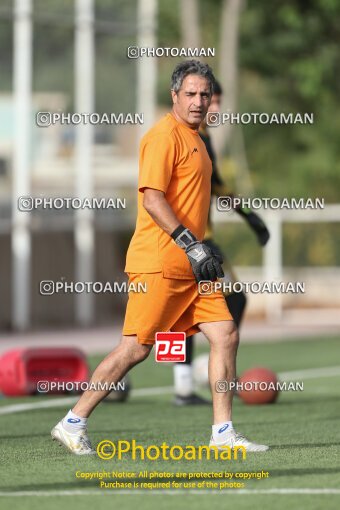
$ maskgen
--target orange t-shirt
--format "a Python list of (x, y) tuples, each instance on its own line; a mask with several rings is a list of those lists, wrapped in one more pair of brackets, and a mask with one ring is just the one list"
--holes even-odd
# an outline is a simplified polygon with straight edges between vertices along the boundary
[(171, 237), (157, 225), (143, 206), (143, 192), (145, 188), (150, 188), (163, 191), (168, 202), (181, 224), (190, 229), (199, 240), (203, 239), (207, 223), (211, 192), (211, 181), (212, 165), (204, 143), (196, 131), (177, 121), (173, 115), (169, 113), (164, 117), (143, 137), (140, 147), (138, 194), (138, 208), (136, 228), (128, 249), (125, 269), (126, 273), (144, 273), (163, 272), (163, 277), (183, 279), (194, 279), (192, 269), (184, 250), (175, 244)]

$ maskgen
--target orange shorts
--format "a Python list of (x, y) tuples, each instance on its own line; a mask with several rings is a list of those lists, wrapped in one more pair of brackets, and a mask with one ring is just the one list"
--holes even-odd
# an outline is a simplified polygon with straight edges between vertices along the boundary
[(225, 301), (222, 290), (208, 295), (201, 295), (198, 291), (198, 286), (195, 280), (185, 280), (165, 278), (160, 271), (159, 273), (129, 274), (129, 287), (135, 289), (140, 285), (145, 284), (146, 292), (129, 292), (129, 296), (123, 329), (123, 335), (136, 335), (140, 344), (155, 344), (155, 332), (166, 332), (170, 331), (185, 332), (188, 337), (199, 332), (198, 323), (213, 322), (225, 320), (229, 321), (233, 319)]

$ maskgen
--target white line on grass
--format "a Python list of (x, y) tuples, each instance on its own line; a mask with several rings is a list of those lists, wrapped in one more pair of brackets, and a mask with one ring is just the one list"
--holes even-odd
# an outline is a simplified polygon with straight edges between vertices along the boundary
[(0, 491), (0, 497), (24, 497), (28, 496), (37, 497), (62, 496), (66, 496), (113, 495), (160, 495), (181, 496), (189, 494), (194, 495), (218, 495), (225, 495), (226, 491), (230, 495), (252, 495), (256, 494), (295, 495), (300, 495), (311, 494), (316, 495), (335, 494), (340, 495), (340, 489), (326, 488), (274, 488), (270, 489), (234, 489), (212, 490), (201, 489), (175, 490), (158, 490), (158, 489), (150, 491), (144, 490), (113, 490), (115, 491), (96, 489), (85, 489), (38, 491), (22, 491), (12, 492)]
[[(72, 397), (54, 398), (44, 402), (34, 402), (28, 403), (16, 404), (5, 406), (0, 407), (0, 415), (12, 414), (20, 412), (38, 409), (46, 408), (63, 407), (69, 404), (75, 403), (78, 400), (79, 396), (77, 397)], [(164, 394), (170, 394), (174, 391), (172, 386), (168, 386), (166, 387), (144, 388), (132, 390), (130, 395), (133, 397), (148, 396), (152, 396)]]
[(283, 381), (288, 381), (304, 379), (312, 379), (319, 378), (336, 376), (340, 375), (340, 366), (333, 367), (327, 367), (310, 369), (298, 370), (300, 371), (283, 372), (278, 374), (278, 378)]
[[(0, 415), (14, 414), (15, 413), (32, 410), (46, 408), (63, 407), (69, 404), (75, 403), (79, 397), (64, 397), (49, 400), (45, 402), (36, 402), (10, 405), (0, 407)], [(278, 373), (279, 380), (284, 381), (288, 381), (304, 379), (313, 379), (336, 376), (340, 375), (340, 366), (336, 366), (332, 367), (325, 367), (321, 368), (307, 369), (296, 371)], [(152, 396), (173, 393), (174, 389), (172, 386), (166, 386), (164, 387), (144, 388), (132, 390), (130, 395), (133, 397)]]
[(0, 407), (0, 415), (10, 414), (14, 414), (14, 413), (32, 410), (44, 408), (50, 408), (64, 406), (68, 404), (71, 404), (77, 401), (77, 397), (66, 397), (62, 398), (59, 398), (47, 400), (46, 402), (36, 402), (28, 403), (16, 404)]

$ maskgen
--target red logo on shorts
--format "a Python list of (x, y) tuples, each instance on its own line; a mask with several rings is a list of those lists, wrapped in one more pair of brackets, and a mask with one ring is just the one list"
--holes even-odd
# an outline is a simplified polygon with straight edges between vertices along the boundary
[(186, 336), (184, 332), (158, 332), (155, 337), (156, 341), (155, 348), (155, 358), (156, 362), (185, 362), (186, 358), (186, 353), (185, 346)]

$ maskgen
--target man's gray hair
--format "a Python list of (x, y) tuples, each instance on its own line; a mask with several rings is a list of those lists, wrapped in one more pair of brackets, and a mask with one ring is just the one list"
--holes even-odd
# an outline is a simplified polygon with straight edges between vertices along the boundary
[(185, 61), (177, 65), (173, 72), (171, 79), (171, 89), (178, 93), (186, 76), (193, 74), (195, 74), (207, 79), (209, 83), (211, 96), (213, 93), (213, 91), (215, 80), (212, 70), (209, 65), (203, 63), (197, 60), (191, 60)]

